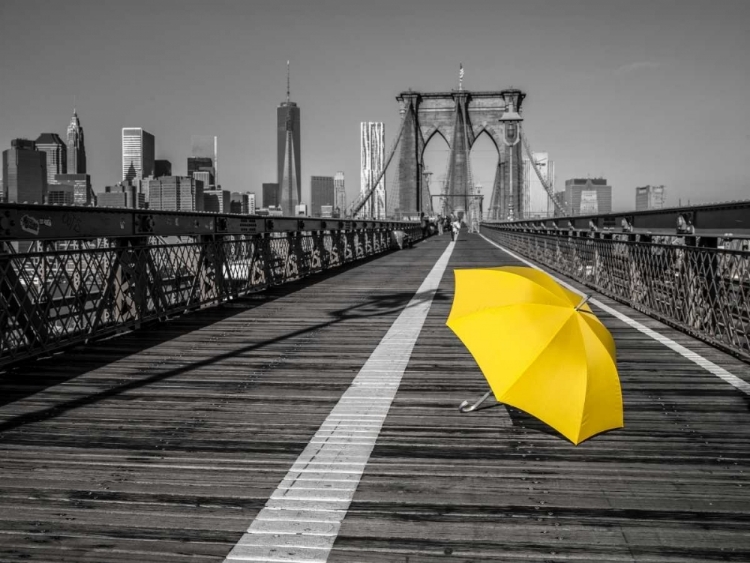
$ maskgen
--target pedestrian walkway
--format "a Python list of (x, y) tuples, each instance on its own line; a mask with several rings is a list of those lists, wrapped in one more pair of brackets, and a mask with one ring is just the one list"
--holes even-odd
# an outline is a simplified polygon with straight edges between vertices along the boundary
[[(669, 561), (750, 561), (750, 398), (740, 387), (594, 304), (593, 308), (615, 336), (625, 404), (625, 428), (601, 435), (576, 447), (525, 413), (499, 404), (461, 415), (457, 404), (485, 393), (486, 383), (469, 354), (445, 324), (452, 300), (452, 269), (520, 263), (478, 235), (462, 232), (454, 248), (447, 234), (353, 266), (36, 362), (0, 379), (0, 561), (265, 561), (393, 562), (482, 561)], [(679, 344), (742, 382), (750, 382), (750, 366), (598, 295), (601, 305)]]

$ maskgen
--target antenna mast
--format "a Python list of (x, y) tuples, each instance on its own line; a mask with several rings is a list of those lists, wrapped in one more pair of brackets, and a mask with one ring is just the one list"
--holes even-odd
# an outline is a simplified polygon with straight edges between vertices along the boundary
[(287, 60), (287, 104), (290, 100), (290, 62), (291, 61)]

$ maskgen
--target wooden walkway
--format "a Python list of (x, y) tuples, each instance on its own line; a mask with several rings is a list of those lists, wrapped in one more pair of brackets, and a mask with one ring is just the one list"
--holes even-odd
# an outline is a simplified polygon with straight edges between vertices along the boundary
[[(0, 376), (0, 561), (71, 562), (222, 562), (272, 494), (446, 248), (450, 237), (443, 235), (368, 262), (59, 355)], [(616, 338), (627, 427), (596, 437), (576, 447), (525, 413), (500, 405), (461, 415), (457, 404), (485, 392), (486, 384), (470, 355), (444, 324), (452, 301), (453, 268), (509, 264), (517, 262), (476, 235), (461, 234), (381, 432), (328, 559), (330, 563), (537, 562), (647, 562), (750, 561), (750, 398), (701, 367), (607, 314), (596, 311)], [(750, 382), (749, 366), (599, 295), (599, 299)]]

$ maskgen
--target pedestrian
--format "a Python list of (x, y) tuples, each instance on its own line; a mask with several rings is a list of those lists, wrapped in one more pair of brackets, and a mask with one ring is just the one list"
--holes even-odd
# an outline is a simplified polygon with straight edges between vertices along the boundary
[(451, 233), (452, 239), (453, 241), (457, 240), (460, 228), (460, 224), (458, 220), (457, 219), (452, 223), (451, 228)]

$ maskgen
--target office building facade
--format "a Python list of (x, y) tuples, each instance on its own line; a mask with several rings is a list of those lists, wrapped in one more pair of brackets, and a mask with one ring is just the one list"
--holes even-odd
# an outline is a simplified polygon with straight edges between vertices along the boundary
[(84, 139), (84, 132), (75, 108), (74, 112), (67, 130), (67, 168), (66, 173), (71, 174), (85, 174), (87, 170), (86, 153)]
[[(73, 205), (88, 206), (94, 204), (95, 196), (92, 188), (90, 175), (86, 174), (56, 174), (48, 189), (50, 193), (54, 190), (61, 190), (68, 191), (73, 194)], [(48, 199), (51, 204), (53, 202)]]
[(262, 207), (266, 208), (271, 207), (279, 207), (279, 185), (276, 183), (262, 183)]
[(570, 215), (594, 215), (612, 213), (612, 188), (607, 184), (607, 180), (603, 178), (575, 178), (566, 181), (565, 186), (565, 203)]
[(314, 217), (321, 217), (321, 206), (333, 206), (335, 201), (334, 177), (322, 176), (311, 176), (311, 205), (310, 214)]
[(67, 147), (60, 137), (54, 133), (42, 133), (35, 141), (36, 150), (46, 153), (46, 159), (47, 177), (48, 185), (54, 183), (55, 176), (59, 174), (65, 174), (67, 171)]
[(228, 190), (214, 189), (212, 190), (203, 190), (203, 196), (204, 206), (203, 210), (208, 212), (225, 213), (231, 213), (231, 194)]
[(16, 139), (11, 141), (11, 148), (3, 151), (2, 156), (3, 180), (4, 178), (3, 197), (5, 203), (45, 203), (48, 187), (46, 164), (47, 153), (38, 151), (34, 141), (23, 139)]
[(204, 202), (203, 195), (204, 191), (202, 182), (188, 176), (166, 176), (148, 180), (148, 199), (149, 209), (171, 211), (202, 211)]
[[(361, 169), (361, 195), (369, 191), (385, 166), (385, 146), (384, 123), (380, 122), (362, 122), (360, 134)], [(386, 191), (385, 174), (377, 184), (373, 196), (360, 212), (361, 216), (371, 217), (375, 219), (386, 219)]]
[(344, 172), (340, 171), (335, 174), (334, 179), (334, 216), (344, 216), (346, 209), (345, 177)]
[(666, 195), (666, 191), (664, 186), (654, 186), (649, 185), (641, 187), (636, 187), (636, 211), (655, 209), (661, 209), (665, 207)]
[(99, 193), (96, 198), (98, 207), (107, 207), (141, 209), (145, 207), (145, 199), (142, 193), (140, 193), (136, 185), (129, 183), (120, 183), (113, 186), (109, 186), (105, 187), (105, 192)]
[(255, 214), (255, 194), (251, 192), (231, 192), (231, 200), (230, 204), (232, 213), (245, 214)]
[(48, 186), (47, 200), (46, 203), (53, 205), (75, 205), (75, 195), (73, 186), (60, 184), (52, 184)]
[(215, 186), (215, 171), (212, 158), (206, 157), (198, 157), (192, 156), (187, 159), (187, 176), (196, 177), (195, 173), (207, 173), (208, 175), (202, 175), (198, 178), (205, 183), (206, 189), (213, 189)]
[(154, 136), (141, 128), (122, 128), (122, 178), (124, 182), (136, 180), (141, 180), (154, 174), (155, 152), (155, 140)]
[(212, 173), (208, 170), (199, 170), (193, 172), (191, 176), (195, 179), (201, 181), (206, 188), (207, 189), (215, 189), (214, 180)]

